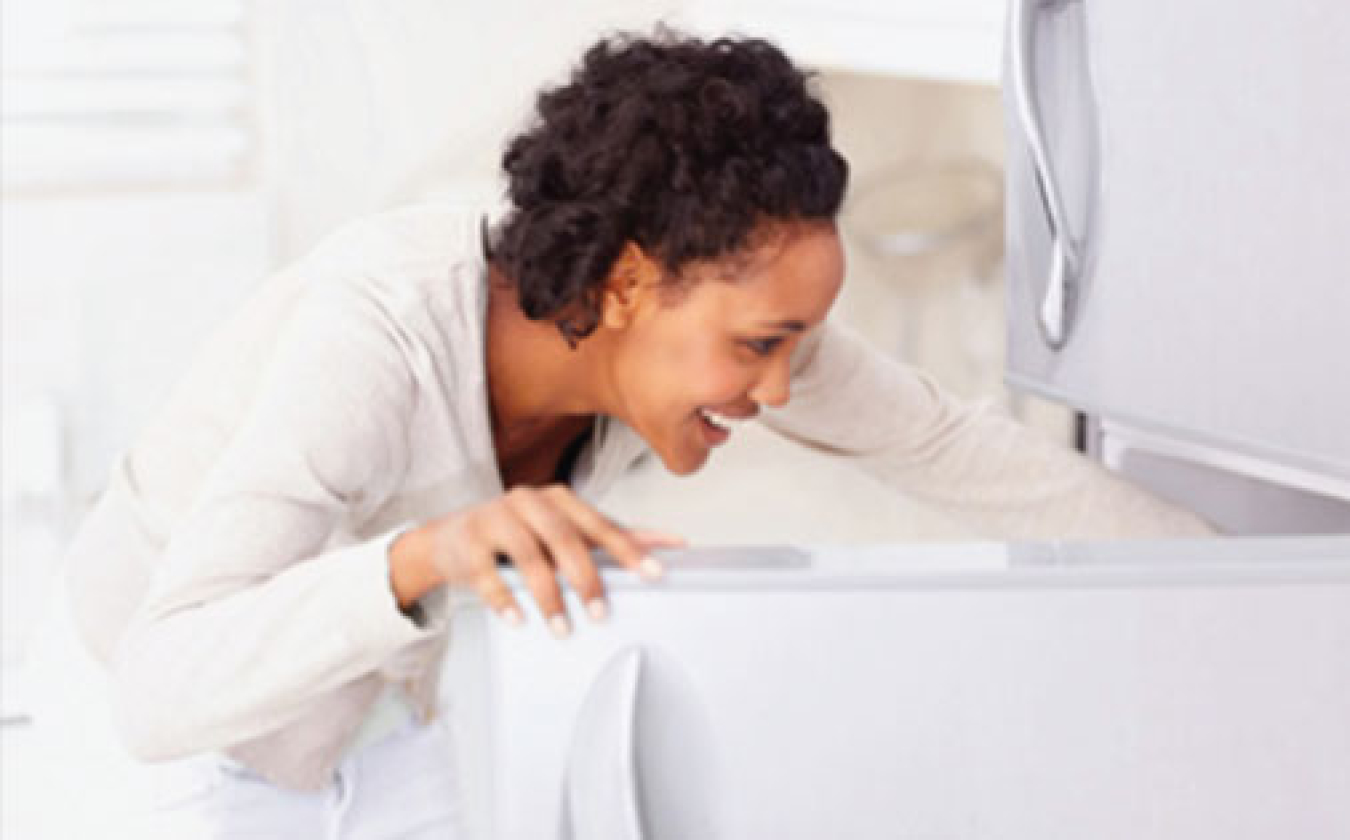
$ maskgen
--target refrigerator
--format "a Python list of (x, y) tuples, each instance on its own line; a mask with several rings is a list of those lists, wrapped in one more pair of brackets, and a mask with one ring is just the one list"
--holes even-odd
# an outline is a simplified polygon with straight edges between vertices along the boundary
[(654, 586), (613, 570), (603, 573), (613, 611), (607, 623), (589, 624), (574, 598), (567, 605), (578, 626), (567, 640), (552, 639), (536, 616), (516, 629), (468, 605), (455, 613), (446, 698), (458, 752), (467, 837), (515, 839), (712, 840), (719, 838), (895, 838), (1269, 840), (1340, 840), (1350, 830), (1350, 539), (1282, 536), (1185, 541), (1037, 544), (964, 543), (826, 547), (703, 548), (665, 554), (667, 576)]
[(1014, 2), (1009, 7), (1004, 84), (1007, 148), (1008, 379), (1013, 385), (1072, 406), (1088, 417), (1088, 447), (1098, 458), (1156, 492), (1192, 508), (1231, 534), (1350, 533), (1350, 105), (1350, 7), (1336, 0), (1303, 0), (1274, 4), (1243, 0)]
[(706, 548), (666, 553), (667, 578), (652, 586), (607, 569), (612, 618), (558, 642), (534, 622), (512, 629), (469, 602), (456, 609), (444, 699), (455, 732), (468, 836), (499, 838), (910, 838), (1239, 840), (1350, 837), (1350, 150), (1350, 6), (1336, 0), (1258, 3), (1253, 0), (1013, 0), (1006, 12), (1008, 382), (1073, 407), (1086, 418), (1088, 454), (1140, 484), (1209, 518), (1225, 536), (1198, 540)]

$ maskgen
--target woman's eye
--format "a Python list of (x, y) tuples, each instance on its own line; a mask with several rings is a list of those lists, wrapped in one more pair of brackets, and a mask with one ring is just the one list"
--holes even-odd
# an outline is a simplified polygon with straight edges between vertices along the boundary
[(756, 354), (762, 356), (766, 356), (772, 353), (781, 343), (783, 339), (779, 337), (762, 339), (750, 339), (743, 342), (746, 347)]

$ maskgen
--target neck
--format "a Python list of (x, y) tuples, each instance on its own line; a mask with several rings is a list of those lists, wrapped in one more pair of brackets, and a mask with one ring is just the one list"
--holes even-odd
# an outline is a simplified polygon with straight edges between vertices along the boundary
[(526, 448), (541, 437), (565, 425), (589, 423), (592, 416), (603, 411), (603, 385), (597, 353), (600, 336), (593, 336), (572, 349), (552, 321), (532, 321), (522, 312), (514, 286), (494, 266), (490, 268), (487, 326), (487, 376), (494, 439), (500, 451), (509, 451)]

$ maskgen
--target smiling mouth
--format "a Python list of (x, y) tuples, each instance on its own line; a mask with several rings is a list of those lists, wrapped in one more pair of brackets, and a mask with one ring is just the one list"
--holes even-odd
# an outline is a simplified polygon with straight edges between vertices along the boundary
[(716, 413), (706, 408), (700, 408), (697, 413), (702, 422), (704, 429), (712, 433), (710, 436), (715, 444), (723, 441), (735, 430), (755, 420), (755, 415), (738, 418)]

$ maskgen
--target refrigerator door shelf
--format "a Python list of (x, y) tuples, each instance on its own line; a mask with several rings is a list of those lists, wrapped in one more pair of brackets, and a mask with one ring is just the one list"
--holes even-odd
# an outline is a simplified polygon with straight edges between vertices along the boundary
[(459, 731), (487, 734), (460, 762), (491, 783), (472, 807), (495, 838), (581, 837), (595, 826), (620, 826), (619, 837), (757, 837), (1234, 838), (1350, 836), (1350, 650), (1350, 538), (1203, 541), (682, 551), (662, 554), (669, 572), (659, 584), (644, 584), (616, 569), (604, 571), (613, 613), (607, 623), (590, 624), (574, 598), (567, 603), (578, 625), (567, 641), (553, 640), (535, 615), (518, 630), (469, 608), (456, 614), (459, 644), (479, 633), (487, 656), (479, 674), (454, 682)]

